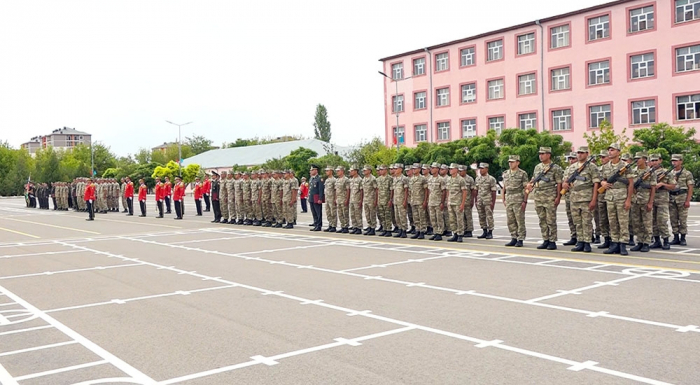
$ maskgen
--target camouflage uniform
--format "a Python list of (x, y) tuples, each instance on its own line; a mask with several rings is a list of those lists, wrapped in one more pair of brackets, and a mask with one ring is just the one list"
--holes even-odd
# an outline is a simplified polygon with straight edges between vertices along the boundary
[(251, 198), (252, 200), (251, 189), (251, 181), (248, 173), (244, 173), (244, 176), (240, 185), (242, 192), (242, 209), (236, 211), (242, 211), (242, 216), (239, 216), (239, 220), (244, 220), (250, 222), (252, 221), (252, 205)]
[[(438, 175), (431, 175), (428, 179), (428, 188), (429, 192), (428, 203), (430, 218), (434, 230), (434, 234), (441, 235), (444, 231), (444, 219), (442, 214), (443, 210), (440, 206), (445, 204), (444, 195), (447, 188), (446, 181)], [(433, 164), (433, 167), (437, 167), (437, 164)]]
[[(337, 209), (335, 184), (336, 180), (334, 176), (330, 176), (325, 179), (324, 184), (324, 192), (326, 207), (326, 214), (329, 228), (334, 229), (336, 228), (338, 221), (338, 216)], [(325, 169), (333, 171), (330, 166)]]
[[(577, 239), (579, 244), (589, 244), (592, 238), (593, 230), (593, 212), (588, 208), (593, 197), (595, 185), (601, 182), (600, 172), (595, 164), (589, 163), (579, 174), (575, 181), (569, 184), (568, 191), (569, 199), (571, 208), (572, 218), (576, 226)], [(568, 179), (573, 174), (586, 162), (571, 163), (564, 173), (564, 179)], [(588, 152), (587, 146), (580, 146), (579, 152)]]
[[(290, 178), (286, 179), (283, 185), (283, 204), (285, 215), (284, 215), (289, 227), (294, 221), (294, 213), (297, 209), (296, 200), (299, 187), (298, 181), (295, 177), (291, 176)], [(244, 185), (244, 191), (246, 188), (244, 183)]]
[(539, 219), (539, 224), (543, 241), (555, 242), (558, 240), (557, 229), (557, 208), (554, 204), (556, 199), (559, 195), (558, 186), (562, 183), (563, 171), (560, 166), (550, 161), (549, 164), (540, 163), (534, 168), (532, 181), (545, 170), (547, 170), (537, 184), (533, 186), (532, 194), (535, 205), (535, 210)]
[[(567, 220), (570, 231), (570, 235), (572, 240), (577, 240), (578, 236), (576, 226), (574, 222), (571, 208), (570, 195), (566, 194), (562, 196), (565, 203), (565, 209), (567, 216)], [(576, 153), (573, 152), (568, 154), (567, 159), (567, 163), (571, 159), (576, 159)], [(563, 245), (575, 244), (576, 243), (567, 242)]]
[(251, 180), (251, 203), (252, 207), (251, 209), (252, 219), (257, 222), (262, 220), (262, 215), (261, 198), (260, 200), (262, 185), (262, 177), (260, 173), (256, 173), (255, 178)]
[[(513, 171), (509, 169), (503, 173), (503, 184), (505, 191), (505, 198), (507, 221), (508, 228), (512, 239), (519, 241), (524, 241), (526, 234), (525, 213), (522, 207), (523, 202), (526, 202), (524, 192), (525, 187), (529, 181), (527, 173), (523, 170), (519, 168)], [(508, 162), (519, 161), (519, 156), (515, 156), (511, 155)]]
[(349, 180), (345, 175), (341, 177), (336, 178), (335, 189), (336, 187), (336, 199), (338, 215), (339, 220), (341, 228), (346, 229), (349, 227), (349, 206), (345, 205), (348, 197), (350, 187)]
[[(652, 211), (647, 211), (647, 206), (651, 197), (651, 193), (657, 182), (655, 173), (652, 171), (650, 175), (639, 185), (633, 197), (631, 211), (631, 220), (638, 243), (647, 245), (651, 243), (652, 239)], [(647, 165), (644, 169), (636, 168), (634, 182), (644, 177), (645, 173), (652, 169)], [(638, 152), (636, 157), (641, 156)]]
[[(629, 212), (623, 207), (627, 199), (628, 185), (618, 180), (622, 179), (627, 180), (634, 177), (634, 175), (629, 168), (619, 178), (615, 183), (606, 190), (605, 195), (610, 231), (610, 236), (613, 243), (627, 243), (629, 236)], [(613, 164), (612, 160), (602, 167), (602, 179), (606, 180), (615, 174), (618, 174), (627, 163), (619, 159), (618, 164)]]
[[(669, 222), (669, 213), (670, 199), (669, 190), (664, 188), (658, 187), (655, 193), (653, 212), (653, 226), (652, 233), (654, 237), (660, 237), (666, 240), (670, 237)], [(658, 183), (676, 184), (673, 172), (660, 167), (656, 171), (656, 178)]]
[[(404, 201), (405, 197), (407, 202), (407, 196), (409, 184), (408, 178), (404, 174), (400, 174), (393, 178), (392, 186), (393, 194), (393, 205), (396, 223), (396, 225), (400, 230), (407, 231), (407, 217), (406, 206), (404, 206)], [(400, 165), (396, 165), (398, 166), (403, 167)]]
[[(234, 179), (234, 174), (230, 173), (225, 181), (221, 185), (221, 190), (226, 189), (227, 193), (226, 200), (227, 198), (226, 207), (228, 212), (224, 216), (229, 218), (229, 222), (235, 221), (237, 217), (237, 206), (235, 198), (237, 193), (237, 182), (241, 178)], [(237, 172), (235, 175), (239, 175)]]
[[(610, 229), (607, 211), (607, 205), (605, 199), (605, 192), (599, 192), (597, 198), (597, 207), (598, 219), (596, 223), (596, 230), (597, 234), (599, 228), (600, 230), (599, 234), (607, 239), (610, 237)], [(600, 156), (607, 156), (607, 151), (603, 151), (605, 152), (601, 152)], [(602, 170), (603, 166), (601, 165), (598, 169), (602, 176)]]
[(225, 171), (221, 173), (221, 178), (219, 196), (219, 200), (221, 215), (222, 215), (221, 222), (228, 221), (229, 217), (229, 213), (228, 204), (229, 200), (228, 196), (229, 194), (229, 190), (227, 184), (227, 174)]
[[(492, 192), (497, 191), (497, 184), (495, 178), (488, 174), (484, 176), (479, 174), (476, 179), (475, 182), (477, 190), (477, 201), (476, 203), (480, 226), (483, 230), (492, 231), (494, 228), (494, 224), (493, 211), (491, 207), (492, 201)], [(480, 164), (480, 168), (488, 168), (487, 164), (484, 163)]]
[[(465, 202), (464, 217), (464, 221), (465, 233), (469, 233), (473, 232), (474, 228), (473, 221), (473, 207), (474, 195), (476, 192), (476, 186), (474, 178), (467, 174), (462, 176), (465, 180), (467, 187), (467, 196)], [(467, 170), (463, 167), (465, 171)]]
[(282, 219), (283, 221), (282, 202), (282, 196), (281, 198), (283, 180), (281, 180), (279, 171), (275, 171), (275, 176), (271, 183), (271, 202), (273, 209), (273, 216), (276, 222), (277, 227), (281, 227)]
[[(669, 210), (671, 225), (674, 236), (674, 244), (676, 241), (676, 237), (680, 234), (684, 240), (687, 233), (687, 227), (688, 209), (684, 205), (688, 195), (689, 189), (693, 188), (694, 184), (694, 179), (692, 173), (684, 168), (681, 168), (681, 170), (672, 172), (673, 176), (676, 180), (677, 184), (677, 189), (670, 193), (670, 210)], [(674, 154), (671, 159), (678, 160), (683, 160), (681, 155)]]
[[(378, 197), (377, 214), (380, 226), (385, 230), (391, 230), (390, 227), (392, 215), (392, 207), (388, 205), (390, 202), (393, 183), (393, 180), (391, 176), (381, 175), (376, 178), (378, 193)], [(386, 166), (380, 166), (379, 170), (385, 170)]]
[[(372, 229), (376, 228), (377, 222), (377, 191), (378, 187), (377, 178), (371, 174), (369, 176), (365, 176), (362, 180), (363, 199), (365, 216), (369, 227)], [(365, 169), (370, 169), (369, 166), (365, 166)]]
[(427, 181), (425, 177), (420, 174), (420, 165), (414, 165), (413, 167), (414, 171), (412, 176), (409, 181), (410, 201), (415, 221), (416, 231), (423, 233), (427, 233), (427, 222), (426, 217), (427, 213), (423, 205), (425, 201), (425, 195), (427, 187)]
[[(363, 229), (362, 209), (363, 191), (362, 178), (357, 174), (353, 177), (349, 178), (350, 196), (350, 204), (349, 211), (351, 219), (352, 228), (357, 229)], [(357, 167), (353, 167), (349, 170), (354, 170), (357, 172)]]
[(232, 218), (236, 218), (240, 224), (245, 218), (245, 212), (244, 189), (243, 185), (244, 183), (244, 179), (241, 174), (238, 174), (236, 179), (234, 179), (229, 188), (229, 202), (234, 202), (229, 204), (229, 211), (232, 215)]
[(122, 182), (120, 186), (120, 192), (119, 192), (121, 200), (122, 207), (124, 210), (125, 211), (128, 209), (125, 195), (124, 195), (126, 184), (126, 182)]
[[(450, 177), (446, 185), (448, 193), (448, 210), (450, 223), (450, 227), (454, 233), (453, 238), (461, 239), (461, 237), (464, 232), (463, 212), (461, 208), (463, 200), (463, 195), (468, 189), (466, 182), (460, 175), (457, 174)], [(457, 164), (451, 164), (449, 168), (457, 168)], [(464, 203), (466, 208), (466, 197)]]

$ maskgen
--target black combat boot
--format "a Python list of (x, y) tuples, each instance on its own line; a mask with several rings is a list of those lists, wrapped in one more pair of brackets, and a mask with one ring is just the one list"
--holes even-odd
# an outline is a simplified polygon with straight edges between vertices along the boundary
[(393, 235), (393, 237), (399, 238), (403, 234), (404, 230), (399, 229), (398, 232)]
[(452, 237), (447, 240), (449, 242), (456, 242), (458, 240), (458, 236), (457, 236), (456, 232), (455, 232)]
[(632, 246), (634, 246), (635, 245), (634, 240), (634, 236), (632, 235), (630, 235), (629, 242), (628, 241), (627, 245)]
[(600, 235), (595, 235), (594, 240), (592, 243), (596, 244), (600, 244), (601, 242), (601, 240)]
[(565, 246), (567, 246), (576, 245), (578, 242), (576, 237), (572, 237), (570, 240), (562, 244)]
[(389, 231), (387, 231), (384, 235), (384, 237), (392, 237), (393, 235), (393, 233)]
[(228, 221), (227, 219), (222, 219), (219, 223), (225, 224), (229, 222)]
[(459, 235), (458, 234), (456, 242), (461, 243), (463, 242), (463, 236)]
[(407, 234), (406, 230), (401, 230), (401, 232), (399, 236), (399, 238), (407, 238)]
[(292, 229), (293, 227), (294, 226), (290, 223), (288, 223), (282, 228), (288, 229)]
[(628, 253), (626, 249), (626, 245), (623, 243), (619, 243), (619, 254), (624, 256), (628, 255)]
[(547, 249), (547, 248), (549, 245), (550, 241), (546, 240), (545, 239), (542, 243), (535, 248), (542, 250), (543, 249)]
[(680, 245), (680, 243), (679, 234), (673, 234), (673, 239), (670, 243), (670, 245)]
[(418, 232), (418, 237), (417, 235), (416, 239), (425, 239), (425, 236), (423, 232)]
[(349, 232), (348, 227), (343, 227), (339, 233), (348, 234), (349, 234)]
[(602, 253), (607, 254), (615, 254), (620, 253), (621, 245), (623, 244), (616, 242), (611, 242), (610, 247)]
[(517, 244), (518, 240), (515, 238), (511, 238), (511, 241), (508, 243), (504, 245), (508, 247), (515, 246)]
[(440, 241), (442, 241), (442, 236), (438, 234), (435, 234), (432, 238), (431, 236), (431, 240)]
[(417, 239), (421, 233), (418, 231), (417, 232), (413, 232), (415, 233), (409, 238), (412, 239)]
[(570, 250), (573, 252), (580, 252), (584, 250), (584, 242), (578, 242), (574, 248)]
[(681, 234), (680, 237), (680, 244), (681, 246), (685, 246), (687, 245), (686, 238), (686, 234)]
[(517, 240), (516, 245), (515, 243), (515, 247), (523, 247), (523, 240)]
[(482, 239), (486, 238), (487, 234), (488, 234), (488, 230), (487, 229), (483, 229), (482, 228), (483, 232), (481, 235), (477, 236), (478, 239)]
[(472, 238), (473, 236), (472, 231), (465, 231), (464, 236), (464, 237), (468, 238)]
[(376, 235), (375, 229), (374, 228), (370, 228), (365, 234), (365, 235), (372, 236)]
[(665, 238), (663, 238), (663, 242), (662, 247), (663, 250), (669, 250), (670, 248), (669, 238), (667, 237)]
[(433, 235), (433, 228), (430, 226), (428, 226), (425, 235)]
[(642, 246), (643, 247), (639, 250), (642, 252), (648, 252), (650, 251), (650, 247), (649, 244), (644, 243)]
[(380, 225), (378, 229), (375, 230), (378, 232), (383, 232), (384, 230), (382, 225)]
[(487, 234), (485, 238), (486, 239), (493, 239), (493, 237), (492, 230), (488, 230)]
[(660, 236), (655, 236), (654, 238), (654, 242), (648, 247), (651, 249), (661, 248), (662, 245), (661, 242)]
[(547, 250), (556, 250), (557, 248), (556, 242), (551, 242), (551, 240), (547, 247)]
[(609, 237), (605, 237), (605, 242), (597, 247), (599, 249), (606, 249), (610, 247), (611, 242), (611, 238)]
[(337, 232), (336, 227), (330, 227), (329, 232), (333, 233)]
[(584, 245), (583, 252), (590, 253), (592, 250), (590, 244), (591, 243), (584, 243)]
[(406, 234), (415, 234), (416, 232), (415, 226), (411, 226), (410, 230), (406, 232), (408, 233)]
[(640, 251), (642, 249), (643, 245), (644, 244), (640, 242), (635, 245), (635, 246), (630, 249), (630, 251)]

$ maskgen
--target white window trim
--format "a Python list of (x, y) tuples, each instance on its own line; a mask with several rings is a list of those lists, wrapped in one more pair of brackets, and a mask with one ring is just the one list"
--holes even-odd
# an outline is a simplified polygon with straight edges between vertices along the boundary
[[(610, 60), (603, 60), (605, 61), (594, 62), (588, 64), (588, 75), (589, 86), (606, 84), (610, 83)], [(591, 75), (594, 74), (595, 82), (591, 82)], [(601, 66), (607, 63), (607, 67), (603, 67)], [(600, 77), (603, 80), (598, 81)], [(607, 82), (606, 79), (606, 73), (607, 75)], [(597, 67), (599, 68), (592, 68)]]
[(498, 117), (493, 117), (489, 118), (489, 129), (494, 130), (499, 134), (501, 133), (504, 127), (504, 119), (503, 115)]
[(518, 115), (519, 125), (520, 129), (536, 129), (537, 127), (537, 118), (536, 113), (526, 113), (524, 114), (520, 114)]
[[(652, 124), (656, 123), (656, 107), (654, 98), (647, 100), (643, 100), (633, 101), (631, 105), (632, 113), (632, 120), (631, 125), (639, 125)], [(635, 122), (635, 111), (639, 111), (639, 122)], [(642, 105), (635, 107), (635, 103), (642, 103)], [(646, 116), (646, 122), (643, 121)], [(652, 105), (648, 105), (649, 102)]]
[[(449, 141), (450, 139), (450, 123), (448, 122), (441, 122), (437, 123), (437, 137), (439, 141)], [(443, 137), (442, 133), (444, 133), (446, 137)]]
[(476, 119), (465, 119), (461, 121), (462, 131), (462, 138), (471, 138), (476, 136)]
[[(686, 0), (682, 1), (686, 4), (678, 5), (679, 1), (675, 0), (674, 5), (674, 22), (677, 24), (688, 22), (700, 19), (700, 12), (696, 12), (695, 5), (700, 3), (700, 0)], [(678, 20), (678, 12), (681, 7), (684, 17), (689, 11), (693, 16), (689, 19), (685, 19), (681, 21)]]
[[(550, 31), (550, 48), (555, 49), (570, 46), (570, 24), (561, 25), (556, 27), (552, 27)], [(559, 32), (555, 32), (555, 30), (563, 29), (563, 27), (567, 29)], [(559, 44), (560, 40), (562, 44)]]
[(423, 142), (427, 141), (427, 128), (425, 124), (420, 124), (422, 125), (416, 125), (415, 128), (415, 141), (418, 142)]
[[(612, 107), (609, 103), (605, 105), (590, 106), (588, 111), (590, 120), (589, 124), (590, 128), (595, 129), (600, 127), (600, 123), (605, 120), (610, 122), (612, 115)], [(601, 109), (600, 111), (592, 111), (595, 109)], [(607, 111), (601, 108), (608, 107)], [(593, 116), (595, 113), (595, 119)]]
[[(475, 59), (474, 61), (475, 53), (475, 48), (473, 47), (467, 47), (469, 48), (464, 48), (460, 49), (460, 66), (464, 67), (465, 66), (470, 66), (475, 64)], [(466, 51), (470, 51), (470, 52), (466, 54), (464, 52)]]
[[(565, 67), (551, 70), (552, 83), (551, 90), (554, 91), (566, 90), (571, 89), (570, 74), (571, 70), (570, 67)], [(563, 73), (564, 69), (568, 72)], [(557, 72), (562, 72), (558, 75)]]
[[(571, 109), (567, 109), (557, 110), (552, 110), (552, 120), (553, 124), (552, 127), (552, 131), (567, 131), (572, 130), (571, 113)], [(561, 129), (561, 123), (563, 123), (565, 127)], [(568, 114), (565, 112), (568, 111)]]
[[(630, 79), (640, 79), (655, 76), (655, 56), (653, 52), (636, 55), (630, 56)], [(635, 65), (637, 68), (637, 72), (640, 76), (635, 76)], [(634, 62), (635, 58), (641, 58), (641, 61)], [(651, 57), (650, 61), (649, 59), (645, 60), (646, 55)], [(644, 76), (640, 75), (645, 72)]]
[(449, 53), (445, 52), (438, 54), (435, 56), (436, 64), (436, 72), (441, 71), (445, 71), (449, 69)]
[(404, 111), (404, 99), (403, 95), (395, 95), (397, 96), (392, 96), (392, 112), (395, 113), (399, 112), (399, 113)]
[[(425, 58), (415, 58), (417, 59), (413, 59), (413, 76), (425, 75)], [(420, 72), (416, 70), (417, 67), (420, 68)]]
[(488, 52), (487, 57), (487, 62), (495, 61), (503, 59), (503, 39), (492, 41), (487, 43)]
[[(518, 75), (518, 95), (528, 95), (536, 93), (536, 76), (534, 72), (530, 74)], [(524, 88), (526, 90), (529, 88), (532, 92), (522, 92)], [(528, 77), (526, 80), (521, 79), (524, 77)]]
[[(535, 52), (535, 32), (525, 34), (521, 35), (517, 37), (518, 48), (517, 46), (518, 51), (518, 55), (530, 54)], [(527, 48), (527, 51), (521, 50), (521, 48)], [(525, 38), (527, 39), (521, 41), (520, 38)]]
[[(495, 79), (488, 82), (488, 90), (489, 88), (488, 96), (488, 100), (496, 100), (504, 98), (504, 79)], [(497, 84), (491, 84), (495, 82), (500, 82)]]
[[(696, 113), (700, 108), (700, 94), (694, 94), (690, 95), (676, 96), (676, 120), (681, 121), (689, 121), (700, 120), (700, 113)], [(683, 105), (685, 109), (687, 117), (687, 111), (692, 111), (694, 117), (690, 119), (686, 118), (681, 119), (679, 115), (678, 107)], [(680, 102), (680, 98), (689, 98), (688, 102)], [(693, 97), (697, 97), (697, 100), (693, 100)]]
[[(700, 43), (699, 45), (695, 45), (676, 48), (675, 53), (676, 58), (675, 67), (676, 73), (681, 73), (695, 71), (700, 70)], [(679, 71), (678, 63), (678, 59), (683, 56), (684, 69)], [(688, 53), (680, 54), (679, 55), (679, 51), (688, 49)], [(694, 47), (696, 48), (696, 52), (692, 52)], [(690, 67), (690, 69), (687, 68)]]
[[(415, 109), (423, 109), (427, 108), (426, 102), (427, 100), (427, 94), (424, 90), (420, 92), (416, 92), (414, 98), (414, 105)], [(422, 94), (422, 97), (418, 96)]]
[[(441, 106), (446, 106), (450, 105), (449, 94), (449, 88), (441, 88), (436, 90), (436, 106), (443, 107)], [(441, 91), (446, 91), (444, 92), (441, 95)]]
[[(653, 5), (646, 6), (630, 10), (628, 15), (630, 28), (628, 32), (631, 33), (635, 33), (642, 32), (648, 30), (653, 29), (656, 22), (655, 17), (655, 10)], [(645, 27), (644, 29), (639, 28), (636, 30), (633, 29), (635, 24), (634, 21), (635, 17), (637, 20), (637, 24), (638, 26), (644, 23)], [(631, 14), (636, 11), (642, 11), (636, 15)], [(645, 9), (651, 9), (651, 11), (644, 12)]]
[[(605, 39), (610, 37), (610, 15), (602, 15), (588, 19), (588, 41), (593, 41)], [(591, 34), (591, 30), (592, 26), (594, 29), (594, 34), (592, 38)], [(602, 36), (598, 38), (598, 32), (602, 30)], [(601, 20), (607, 16), (607, 21), (603, 21)], [(598, 21), (593, 23), (596, 19)]]
[[(465, 84), (461, 85), (460, 90), (461, 88), (461, 102), (464, 103), (471, 103), (476, 102), (476, 83), (468, 83), (470, 84)], [(465, 90), (465, 87), (470, 87), (471, 85), (471, 88)], [(468, 99), (471, 97), (471, 100)]]

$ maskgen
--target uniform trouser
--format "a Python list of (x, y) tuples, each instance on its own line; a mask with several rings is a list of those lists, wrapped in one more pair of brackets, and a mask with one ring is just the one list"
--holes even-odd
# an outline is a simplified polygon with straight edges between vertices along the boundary
[(379, 203), (377, 207), (377, 216), (379, 221), (379, 225), (385, 230), (391, 230), (390, 227), (392, 214), (392, 208), (387, 203), (385, 204)]
[(637, 243), (650, 244), (652, 240), (652, 219), (653, 215), (652, 211), (647, 211), (647, 203), (637, 204), (639, 203), (632, 203), (631, 212), (631, 221), (633, 225), (634, 233), (637, 238)]
[(121, 200), (122, 206), (125, 211), (128, 210), (126, 200), (127, 199), (123, 196), (122, 195)]
[(223, 219), (228, 220), (229, 216), (228, 201), (228, 194), (220, 196), (219, 203), (220, 210), (222, 218)]
[(326, 204), (326, 216), (328, 223), (328, 227), (330, 228), (334, 228), (337, 226), (338, 218), (337, 210), (337, 206), (335, 202), (327, 201)]
[(302, 212), (307, 212), (307, 198), (301, 198), (301, 206)]
[(376, 228), (377, 222), (377, 206), (375, 202), (364, 202), (364, 209), (365, 217), (367, 221), (369, 228), (373, 229)]
[(340, 227), (343, 228), (348, 228), (349, 226), (349, 205), (346, 206), (344, 202), (342, 202), (342, 203), (338, 205), (338, 218), (340, 223)]
[(127, 197), (127, 203), (128, 211), (129, 215), (133, 215), (133, 197)]
[(362, 210), (362, 204), (358, 202), (351, 202), (350, 205), (350, 214), (352, 227), (354, 228), (363, 229)]
[(202, 215), (202, 200), (200, 199), (195, 199), (195, 203), (197, 215), (200, 216)]
[(599, 224), (596, 225), (600, 228), (600, 234), (604, 237), (610, 237), (610, 228), (607, 210), (607, 202), (604, 200), (598, 199), (597, 205), (599, 217)]
[(298, 211), (296, 208), (297, 206), (295, 202), (294, 207), (295, 205), (293, 212), (293, 219), (294, 223), (296, 223)]
[(262, 205), (262, 216), (265, 221), (271, 221), (273, 214), (272, 206), (270, 202), (270, 198), (263, 197), (262, 200), (261, 207)]
[(309, 202), (310, 204), (310, 210), (312, 211), (314, 219), (314, 227), (319, 228), (323, 227), (323, 215), (322, 217), (323, 206), (322, 204), (313, 202)]
[(280, 201), (277, 201), (273, 203), (273, 207), (274, 217), (277, 223), (281, 224), (283, 219), (282, 205)]
[(213, 201), (212, 199), (212, 208), (214, 212), (214, 218), (215, 220), (219, 220), (221, 219), (221, 215), (220, 204), (219, 200), (214, 199)]
[[(245, 219), (246, 212), (245, 209), (245, 201), (243, 195), (241, 194), (242, 195), (237, 195), (235, 198), (235, 204), (234, 210), (235, 214), (232, 216), (241, 220)], [(280, 217), (284, 217), (284, 213), (283, 208), (279, 215)]]
[(392, 205), (390, 208), (391, 222), (394, 228), (399, 228), (397, 227), (396, 218), (396, 212), (392, 203)]
[(140, 207), (141, 215), (146, 215), (146, 202), (141, 200), (139, 202)]
[(163, 217), (163, 212), (164, 208), (163, 207), (164, 205), (162, 200), (157, 200), (157, 208), (159, 217)]
[(476, 203), (479, 220), (480, 228), (488, 230), (494, 230), (494, 224), (493, 211), (491, 207), (491, 202), (480, 199), (477, 199), (477, 203)]
[(463, 211), (460, 211), (460, 205), (448, 205), (447, 209), (449, 217), (450, 225), (451, 230), (455, 232), (456, 234), (461, 236), (464, 232), (464, 220)]
[(94, 214), (93, 203), (89, 201), (86, 201), (87, 209), (89, 216), (90, 219), (94, 219)]
[(538, 216), (542, 239), (545, 241), (555, 242), (558, 240), (557, 233), (557, 209), (554, 205), (553, 201), (544, 199), (546, 200), (535, 200), (535, 210)]
[(598, 207), (597, 204), (592, 213), (595, 225), (594, 234), (599, 236), (601, 235), (601, 231), (600, 226), (601, 226), (600, 221), (600, 212)]
[(445, 205), (443, 212), (443, 219), (446, 232), (447, 231), (453, 231), (454, 229), (452, 228), (449, 216), (449, 205)]
[(619, 243), (626, 243), (629, 239), (629, 219), (630, 215), (629, 211), (624, 209), (625, 200), (611, 201), (607, 200), (606, 203), (610, 228), (610, 235), (612, 242)]
[(57, 205), (56, 197), (54, 197), (56, 196), (52, 197), (52, 199), (54, 210), (56, 210), (58, 208)]
[(666, 203), (664, 198), (664, 201), (657, 204), (655, 201), (653, 209), (653, 227), (652, 232), (653, 236), (659, 236), (662, 238), (667, 238), (670, 236), (669, 225), (669, 204)]
[(297, 206), (296, 201), (292, 203), (286, 201), (282, 204), (284, 205), (285, 217), (287, 224), (293, 224), (295, 220), (295, 215), (294, 215), (297, 209)]
[(684, 208), (684, 203), (687, 197), (687, 194), (682, 194), (670, 197), (669, 212), (672, 230), (673, 234), (687, 234), (687, 228), (688, 208)]
[(417, 231), (423, 232), (423, 233), (427, 232), (427, 219), (426, 221), (427, 212), (425, 208), (424, 208), (422, 204), (417, 203), (411, 205), (411, 210), (413, 214), (413, 226), (415, 226)]
[(174, 203), (176, 215), (177, 218), (182, 218), (183, 213), (182, 212), (182, 202), (180, 201), (174, 201)]
[(407, 214), (406, 207), (403, 206), (403, 202), (398, 203), (394, 202), (393, 207), (394, 214), (397, 227), (401, 230), (407, 230)]
[(256, 198), (252, 203), (253, 209), (252, 207), (253, 219), (260, 221), (263, 218), (262, 213), (262, 204)]
[(565, 206), (567, 217), (568, 225), (570, 230), (571, 238), (578, 238), (577, 233), (577, 228), (576, 226), (572, 215), (571, 202), (567, 199), (565, 202)]
[(235, 198), (229, 195), (228, 198), (227, 206), (228, 210), (228, 218), (232, 219), (237, 218), (237, 206)]
[(444, 231), (444, 219), (442, 213), (443, 211), (438, 204), (438, 206), (429, 206), (428, 208), (429, 214), (433, 229), (434, 234), (441, 235)]
[(165, 196), (165, 200), (166, 210), (167, 213), (171, 213), (171, 197), (169, 196)]
[(474, 230), (473, 217), (473, 210), (472, 212), (473, 207), (471, 206), (471, 202), (468, 198), (466, 203), (465, 204), (464, 216), (465, 232), (471, 232)]
[[(245, 219), (252, 220), (254, 215), (253, 212), (253, 207), (252, 203), (250, 199), (244, 198), (243, 205), (243, 213), (245, 217), (240, 219)], [(286, 219), (286, 214), (285, 215), (285, 220), (289, 221), (287, 217)], [(288, 206), (287, 202), (284, 206)], [(285, 213), (286, 213), (286, 209), (285, 208)]]
[(507, 203), (506, 206), (507, 224), (511, 237), (520, 240), (525, 240), (526, 234), (525, 213), (522, 209), (522, 199), (517, 199), (516, 198), (517, 202)]
[(203, 194), (203, 198), (205, 203), (205, 211), (209, 212), (210, 210), (210, 198), (209, 194), (205, 194), (207, 193)]
[(572, 218), (576, 227), (577, 240), (580, 242), (590, 243), (593, 232), (592, 225), (593, 227), (593, 212), (589, 208), (590, 201), (585, 201), (581, 202), (570, 202)]
[(413, 214), (414, 214), (413, 209), (413, 205), (409, 204), (407, 204), (406, 213), (408, 217), (408, 224), (412, 227), (416, 226), (416, 222), (415, 222)]

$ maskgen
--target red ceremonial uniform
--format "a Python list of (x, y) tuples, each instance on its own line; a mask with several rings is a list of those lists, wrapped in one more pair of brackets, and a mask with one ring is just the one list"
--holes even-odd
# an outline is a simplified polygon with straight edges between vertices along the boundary
[(208, 179), (204, 181), (202, 187), (202, 193), (205, 194), (210, 194), (211, 190), (211, 183)]
[(86, 201), (90, 201), (88, 200), (95, 201), (96, 199), (95, 190), (95, 186), (92, 182), (86, 186), (84, 196), (84, 200)]
[(158, 182), (155, 187), (155, 197), (156, 201), (159, 201), (165, 198), (163, 196), (163, 186), (161, 182)]
[(125, 190), (124, 194), (125, 198), (133, 198), (134, 194), (134, 189), (133, 182), (128, 182), (126, 188), (125, 186)]
[(164, 185), (164, 197), (167, 196), (171, 196), (172, 192), (172, 186), (170, 182), (165, 182)]
[(306, 199), (308, 196), (309, 191), (309, 187), (308, 183), (304, 182), (305, 183), (302, 183), (299, 189), (300, 193), (300, 198), (302, 199)]
[(144, 201), (146, 200), (147, 192), (147, 188), (145, 185), (141, 185), (139, 186), (138, 199), (140, 201)]
[(194, 189), (194, 199), (197, 200), (202, 199), (202, 194), (203, 194), (202, 190), (203, 190), (201, 185), (200, 183), (196, 183)]
[[(176, 184), (173, 190), (173, 197), (174, 201), (182, 201), (182, 200), (184, 196), (184, 191), (185, 189), (183, 184), (181, 183), (177, 183), (179, 184)], [(167, 187), (167, 182), (166, 185)]]

